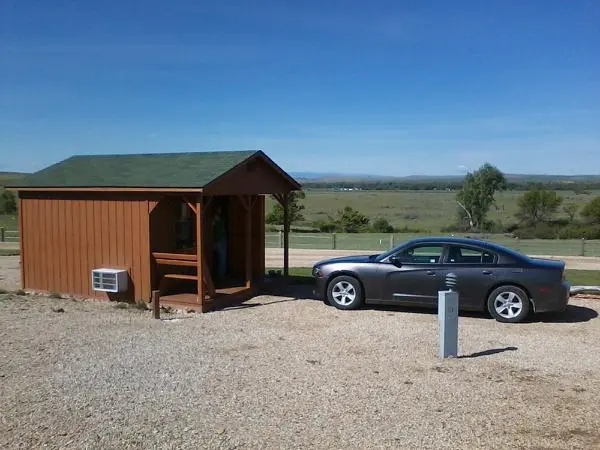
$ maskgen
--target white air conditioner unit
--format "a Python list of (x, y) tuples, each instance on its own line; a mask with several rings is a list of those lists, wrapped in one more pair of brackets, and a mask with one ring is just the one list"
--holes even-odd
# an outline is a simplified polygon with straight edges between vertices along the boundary
[(114, 293), (127, 291), (128, 287), (128, 275), (127, 270), (106, 268), (92, 269), (92, 285), (94, 290)]

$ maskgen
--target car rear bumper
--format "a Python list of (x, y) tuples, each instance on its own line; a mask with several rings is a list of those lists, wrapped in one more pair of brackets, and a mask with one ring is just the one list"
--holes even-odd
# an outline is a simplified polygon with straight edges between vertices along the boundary
[(536, 313), (551, 312), (560, 312), (565, 310), (568, 305), (570, 297), (570, 284), (564, 281), (558, 288), (554, 289), (550, 292), (538, 292), (537, 297), (533, 297), (533, 301)]

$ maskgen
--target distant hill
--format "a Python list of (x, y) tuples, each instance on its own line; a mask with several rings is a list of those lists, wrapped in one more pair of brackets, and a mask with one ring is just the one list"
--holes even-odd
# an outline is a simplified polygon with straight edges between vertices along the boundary
[(328, 173), (310, 172), (291, 172), (290, 175), (296, 179), (299, 180), (324, 181), (322, 180), (331, 181), (366, 180), (372, 181), (385, 180), (393, 180), (397, 177), (388, 176), (361, 174)]
[[(464, 175), (442, 175), (438, 176), (430, 175), (414, 175), (399, 177), (371, 175), (332, 173), (300, 172), (290, 173), (295, 178), (302, 183), (330, 183), (353, 182), (374, 182), (378, 181), (393, 182), (425, 183), (430, 182), (446, 182), (451, 183), (460, 182), (464, 177)], [(546, 182), (571, 183), (600, 183), (600, 175), (557, 175), (535, 174), (505, 174), (506, 179), (510, 183)]]
[(12, 172), (1, 172), (0, 170), (0, 187), (2, 187), (11, 182), (20, 178), (21, 178), (26, 175), (26, 173)]

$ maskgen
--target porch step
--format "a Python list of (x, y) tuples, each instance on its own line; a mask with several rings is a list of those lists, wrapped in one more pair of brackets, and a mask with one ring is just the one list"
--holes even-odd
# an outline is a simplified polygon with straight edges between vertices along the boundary
[(197, 275), (177, 274), (166, 274), (162, 277), (169, 279), (175, 279), (192, 280), (196, 281), (198, 280), (198, 276)]
[(194, 267), (198, 266), (196, 261), (186, 260), (181, 260), (167, 259), (157, 258), (156, 261), (157, 264), (162, 265), (181, 266)]

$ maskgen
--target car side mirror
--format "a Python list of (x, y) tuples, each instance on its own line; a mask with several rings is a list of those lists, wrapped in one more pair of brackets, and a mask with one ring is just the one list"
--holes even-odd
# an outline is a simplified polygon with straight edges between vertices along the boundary
[(392, 264), (398, 267), (400, 267), (402, 266), (402, 262), (400, 260), (397, 256), (391, 256), (389, 260)]

